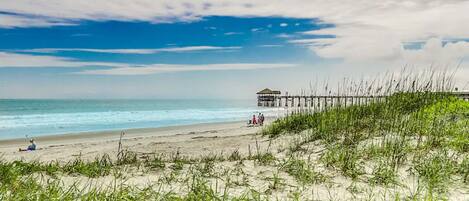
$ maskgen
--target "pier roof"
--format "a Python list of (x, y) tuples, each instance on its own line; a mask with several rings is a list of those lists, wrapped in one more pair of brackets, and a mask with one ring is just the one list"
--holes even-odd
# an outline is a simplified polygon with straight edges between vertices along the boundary
[(265, 94), (281, 94), (281, 93), (280, 91), (272, 90), (268, 88), (266, 88), (262, 90), (256, 93), (256, 94), (260, 95)]

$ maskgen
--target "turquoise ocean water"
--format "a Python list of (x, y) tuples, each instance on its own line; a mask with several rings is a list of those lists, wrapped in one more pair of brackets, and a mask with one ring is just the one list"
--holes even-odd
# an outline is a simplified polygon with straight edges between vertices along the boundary
[(269, 116), (275, 116), (278, 110), (269, 108), (257, 108), (255, 100), (11, 100), (5, 99), (0, 101), (0, 139), (5, 139), (22, 138), (27, 135), (31, 137), (45, 135), (63, 134), (92, 131), (119, 130), (134, 128), (151, 128), (168, 126), (231, 121), (246, 120), (258, 112), (262, 112)]

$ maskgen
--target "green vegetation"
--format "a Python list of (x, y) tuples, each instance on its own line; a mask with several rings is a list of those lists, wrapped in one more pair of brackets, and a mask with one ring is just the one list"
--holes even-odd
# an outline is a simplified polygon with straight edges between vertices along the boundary
[(360, 156), (359, 155), (355, 148), (350, 148), (342, 146), (333, 145), (333, 147), (328, 148), (326, 153), (322, 157), (321, 159), (327, 167), (333, 167), (341, 171), (344, 175), (355, 179), (359, 176), (363, 174), (363, 170), (359, 163)]
[(308, 184), (312, 184), (321, 183), (325, 181), (326, 177), (320, 173), (314, 170), (312, 165), (311, 165), (305, 161), (297, 158), (298, 157), (292, 157), (285, 161), (284, 163), (281, 167), (281, 169), (288, 173), (288, 174), (292, 176), (299, 182), (304, 185)]
[(396, 184), (397, 173), (394, 171), (393, 166), (389, 164), (385, 161), (380, 161), (377, 166), (373, 169), (372, 177), (369, 180), (370, 183), (375, 184), (383, 185)]
[(415, 164), (413, 168), (418, 175), (427, 183), (429, 189), (432, 190), (436, 189), (439, 190), (446, 190), (446, 185), (451, 180), (451, 175), (455, 173), (455, 162), (444, 153), (437, 153), (439, 154), (427, 155), (423, 156), (423, 158), (416, 160)]
[[(468, 180), (469, 132), (469, 103), (448, 93), (435, 92), (426, 85), (418, 86), (415, 82), (410, 82), (412, 86), (396, 92), (381, 101), (372, 101), (365, 105), (356, 105), (345, 107), (338, 105), (332, 106), (320, 112), (295, 112), (288, 116), (277, 120), (263, 130), (262, 134), (274, 138), (284, 135), (289, 135), (302, 133), (310, 136), (308, 141), (320, 141), (326, 145), (326, 149), (321, 156), (321, 162), (327, 167), (339, 172), (343, 175), (354, 180), (368, 177), (367, 181), (371, 184), (387, 186), (391, 184), (398, 184), (398, 169), (410, 166), (410, 170), (419, 178), (420, 182), (430, 195), (444, 193), (452, 183), (459, 182), (467, 184)], [(371, 172), (367, 172), (363, 169), (366, 163), (374, 164)], [(298, 151), (299, 145), (292, 149)]]
[(164, 169), (166, 166), (165, 162), (162, 155), (155, 155), (151, 157), (146, 157), (144, 163), (146, 166), (153, 170), (158, 169)]
[(88, 162), (86, 162), (79, 158), (73, 161), (68, 163), (62, 167), (60, 168), (65, 172), (70, 174), (74, 174), (76, 173), (81, 174), (88, 177), (93, 178), (101, 176), (105, 176), (110, 174), (112, 166), (113, 166), (112, 162), (108, 155), (104, 155), (101, 157), (97, 157), (94, 161)]
[(269, 186), (268, 190), (277, 190), (281, 189), (285, 185), (282, 178), (280, 176), (279, 178), (278, 172), (273, 174), (273, 177), (269, 178), (272, 182)]

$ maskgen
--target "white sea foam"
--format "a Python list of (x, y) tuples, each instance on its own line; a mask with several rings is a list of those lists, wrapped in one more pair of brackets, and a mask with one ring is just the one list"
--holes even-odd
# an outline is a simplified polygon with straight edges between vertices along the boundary
[(34, 135), (51, 134), (91, 131), (107, 130), (131, 128), (160, 127), (165, 126), (191, 124), (193, 123), (216, 122), (238, 120), (246, 120), (250, 119), (251, 115), (261, 112), (268, 116), (278, 116), (280, 110), (271, 108), (220, 108), (218, 109), (194, 109), (172, 110), (133, 111), (84, 112), (62, 113), (29, 114), (19, 115), (0, 115), (0, 138), (11, 138), (15, 136), (20, 137), (26, 133)]

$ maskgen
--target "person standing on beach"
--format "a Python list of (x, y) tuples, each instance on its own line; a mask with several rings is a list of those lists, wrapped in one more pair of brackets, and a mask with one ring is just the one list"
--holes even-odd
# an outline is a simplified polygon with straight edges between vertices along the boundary
[(262, 122), (260, 121), (262, 121), (261, 117), (261, 113), (259, 112), (257, 117), (257, 121), (259, 125), (262, 125)]
[(259, 123), (262, 127), (263, 126), (264, 118), (264, 116), (261, 112), (259, 116), (258, 115)]
[(253, 115), (252, 122), (253, 125), (256, 125), (257, 124), (256, 117), (257, 116)]

